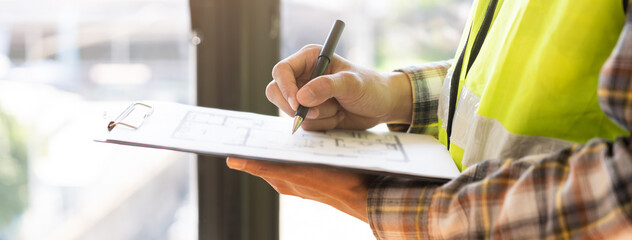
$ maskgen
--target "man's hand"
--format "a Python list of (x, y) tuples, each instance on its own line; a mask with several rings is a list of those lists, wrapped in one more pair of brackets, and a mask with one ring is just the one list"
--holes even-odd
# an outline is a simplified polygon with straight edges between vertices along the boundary
[(321, 46), (315, 45), (308, 45), (293, 55), (279, 62), (274, 68), (272, 72), (273, 79), (267, 87), (266, 92), (268, 99), (288, 115), (293, 116), (299, 104), (310, 108), (305, 120), (302, 125), (305, 130), (324, 130), (336, 128), (351, 129), (366, 129), (385, 122), (409, 123), (411, 118), (411, 108), (412, 96), (410, 82), (403, 73), (379, 73), (372, 70), (359, 67), (336, 55), (332, 59), (324, 75), (308, 81), (316, 62)]
[[(385, 122), (409, 123), (411, 119), (412, 92), (409, 80), (403, 73), (380, 73), (356, 66), (335, 54), (324, 74), (310, 81), (309, 78), (317, 61), (321, 46), (309, 45), (277, 64), (272, 71), (273, 78), (266, 90), (267, 98), (288, 115), (293, 116), (299, 104), (310, 108), (302, 127), (307, 130), (324, 130), (336, 128), (353, 129), (366, 129)], [(280, 193), (313, 200), (332, 206), (367, 223), (366, 202), (368, 194), (368, 182), (373, 178), (367, 175), (338, 170), (284, 164), (234, 158), (227, 158), (227, 164), (230, 168), (243, 171), (262, 178)]]
[(243, 171), (262, 178), (268, 182), (275, 190), (282, 194), (297, 196), (302, 198), (314, 200), (334, 207), (367, 223), (366, 201), (368, 194), (367, 182), (372, 178), (366, 175), (338, 170), (293, 165), (235, 158), (228, 157), (227, 164), (230, 168)]

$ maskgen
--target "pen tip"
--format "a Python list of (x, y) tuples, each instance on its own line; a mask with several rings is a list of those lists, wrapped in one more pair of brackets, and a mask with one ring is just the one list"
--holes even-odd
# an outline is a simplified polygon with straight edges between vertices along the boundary
[(293, 129), (292, 130), (292, 134), (294, 134), (298, 129), (301, 125), (303, 121), (303, 118), (300, 116), (296, 116), (294, 119)]

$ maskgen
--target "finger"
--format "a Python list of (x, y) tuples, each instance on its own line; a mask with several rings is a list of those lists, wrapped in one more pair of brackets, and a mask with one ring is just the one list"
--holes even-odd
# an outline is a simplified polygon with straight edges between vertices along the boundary
[[(313, 69), (320, 47), (316, 45), (309, 45), (304, 47), (296, 53), (281, 61), (275, 65), (272, 71), (272, 76), (274, 80), (278, 82), (279, 89), (284, 97), (288, 102), (292, 109), (295, 110), (298, 108), (298, 103), (295, 98), (298, 88), (298, 83), (297, 78), (304, 76)], [(308, 78), (308, 76), (302, 78)], [(305, 79), (306, 81), (310, 79)]]
[(283, 60), (274, 66), (272, 73), (274, 81), (277, 82), (280, 92), (285, 100), (286, 100), (294, 111), (298, 108), (298, 103), (295, 98), (296, 93), (298, 89), (295, 77), (296, 75), (293, 68), (287, 60)]
[(320, 201), (324, 200), (323, 196), (325, 195), (323, 192), (309, 186), (299, 185), (283, 180), (274, 178), (266, 177), (262, 177), (265, 181), (275, 189), (278, 193), (286, 195), (290, 195), (313, 200)]
[(271, 102), (284, 112), (290, 116), (294, 115), (295, 112), (289, 104), (288, 102), (283, 96), (280, 90), (276, 81), (272, 80), (268, 85), (266, 88), (266, 96), (270, 102)]
[(272, 178), (262, 177), (262, 179), (263, 179), (279, 193), (281, 194), (290, 195), (290, 192), (286, 190), (286, 185), (285, 181), (280, 180)]
[(289, 166), (286, 164), (275, 163), (255, 160), (244, 159), (240, 158), (228, 157), (227, 160), (227, 164), (229, 168), (246, 172), (256, 176), (265, 177), (274, 177), (279, 172), (286, 172), (285, 169)]
[(336, 184), (336, 188), (352, 188), (365, 185), (367, 180), (367, 176), (363, 174), (354, 173), (332, 169), (327, 169), (315, 167), (286, 164), (268, 162), (229, 157), (226, 164), (232, 169), (243, 171), (262, 178), (274, 187), (279, 192), (285, 194), (303, 194), (320, 195), (313, 192), (321, 192), (336, 191), (331, 186)]
[(252, 160), (232, 157), (228, 157), (226, 161), (229, 168), (246, 172), (262, 178), (273, 179), (297, 183), (302, 182), (306, 183), (308, 182), (317, 181), (322, 182), (322, 179), (318, 181), (317, 177), (322, 177), (326, 175), (331, 177), (340, 178), (342, 177), (352, 179), (357, 178), (356, 174), (351, 175), (347, 172), (320, 168), (316, 167), (279, 163), (256, 160)]
[(309, 107), (315, 106), (320, 104), (331, 98), (344, 99), (353, 99), (361, 96), (362, 84), (356, 73), (345, 71), (316, 78), (310, 81), (297, 92), (297, 99), (300, 104)]
[(310, 109), (306, 117), (308, 119), (321, 119), (330, 118), (336, 115), (336, 114), (340, 108), (340, 106), (336, 100), (334, 99), (330, 99), (315, 107), (310, 108)]
[(340, 111), (339, 111), (332, 117), (320, 119), (309, 119), (305, 120), (302, 124), (302, 128), (306, 130), (312, 130), (310, 131), (319, 130), (328, 130), (336, 128), (340, 122), (344, 119), (344, 112)]
[(278, 163), (244, 159), (241, 158), (227, 157), (227, 164), (229, 168), (246, 172), (250, 174), (264, 178), (270, 178), (282, 180), (301, 181), (306, 181), (307, 176), (312, 175), (308, 172), (314, 171), (313, 167), (300, 166)]

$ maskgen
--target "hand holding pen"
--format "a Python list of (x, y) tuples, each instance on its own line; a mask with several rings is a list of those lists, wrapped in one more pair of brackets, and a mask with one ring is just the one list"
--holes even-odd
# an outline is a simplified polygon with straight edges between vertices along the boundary
[[(395, 72), (380, 73), (354, 64), (339, 56), (333, 54), (333, 48), (322, 47), (317, 45), (308, 45), (294, 54), (279, 62), (272, 71), (273, 80), (266, 89), (266, 97), (284, 112), (291, 116), (295, 115), (303, 117), (302, 126), (295, 118), (295, 126), (291, 129), (295, 131), (299, 126), (306, 130), (353, 129), (366, 129), (383, 122), (402, 123), (410, 123), (411, 117), (412, 101), (410, 81), (403, 73)], [(332, 55), (325, 60), (322, 53), (330, 50)], [(301, 105), (310, 110), (303, 113), (297, 113)], [(326, 61), (329, 65), (317, 67), (318, 62)], [(333, 38), (331, 33), (328, 39)]]
[[(343, 30), (345, 26), (344, 22), (340, 20), (336, 20), (332, 28), (318, 57), (316, 65), (313, 70), (309, 80), (311, 80), (324, 74), (325, 71), (330, 62), (333, 57), (335, 50)], [(308, 112), (309, 108), (302, 105), (299, 105), (294, 117), (294, 123), (292, 129), (292, 134), (294, 134), (303, 122)]]
[[(296, 110), (302, 105), (310, 108), (301, 126), (306, 130), (326, 130), (335, 128), (350, 129), (366, 129), (383, 122), (411, 122), (411, 86), (409, 80), (404, 74), (399, 72), (381, 73), (355, 65), (336, 55), (329, 58), (329, 64), (324, 75), (314, 78), (311, 75), (322, 50), (320, 46), (310, 44), (288, 58), (279, 62), (274, 68), (272, 74), (274, 79), (265, 90), (267, 98), (288, 115), (294, 115)], [(229, 158), (227, 162), (228, 166), (263, 178), (281, 193), (315, 200), (330, 205), (363, 221), (368, 221), (366, 214), (367, 182), (371, 179), (367, 175), (345, 171), (234, 158)], [(298, 189), (310, 189), (313, 191), (295, 191)]]

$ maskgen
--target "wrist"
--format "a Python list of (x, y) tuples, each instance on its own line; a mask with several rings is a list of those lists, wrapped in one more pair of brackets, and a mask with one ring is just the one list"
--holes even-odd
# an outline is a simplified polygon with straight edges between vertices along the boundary
[(408, 77), (405, 73), (401, 72), (391, 72), (386, 74), (388, 81), (388, 88), (391, 89), (391, 93), (394, 99), (391, 112), (385, 122), (388, 123), (407, 124), (411, 124), (412, 114), (412, 87), (410, 81)]

